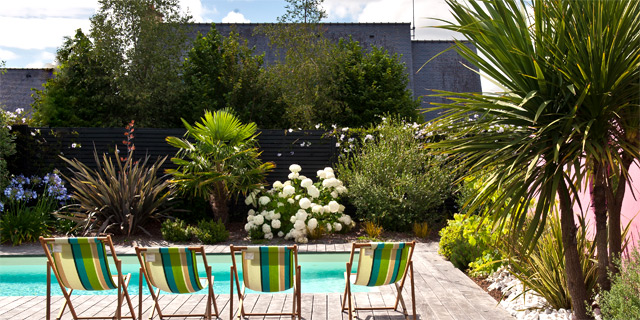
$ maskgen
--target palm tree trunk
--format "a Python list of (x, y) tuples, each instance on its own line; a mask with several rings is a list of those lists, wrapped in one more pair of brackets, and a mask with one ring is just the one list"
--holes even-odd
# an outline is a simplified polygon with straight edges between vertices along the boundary
[(586, 305), (588, 298), (583, 274), (580, 262), (576, 239), (577, 239), (577, 229), (574, 218), (573, 207), (572, 209), (570, 194), (564, 181), (560, 181), (558, 185), (558, 192), (560, 203), (562, 238), (564, 248), (565, 268), (565, 274), (571, 299), (574, 316), (579, 320), (588, 319), (593, 319), (587, 315)]
[(209, 199), (210, 204), (214, 215), (214, 220), (220, 220), (223, 224), (227, 225), (228, 221), (229, 212), (228, 197), (212, 194), (210, 194)]
[(610, 289), (610, 281), (608, 275), (609, 262), (607, 224), (607, 214), (606, 187), (605, 183), (606, 175), (606, 167), (600, 162), (596, 162), (594, 166), (594, 184), (591, 193), (591, 199), (596, 221), (596, 241), (597, 249), (598, 271), (598, 282), (602, 290), (607, 291)]
[[(612, 178), (607, 176), (607, 183), (609, 192), (607, 192), (607, 203), (609, 214), (609, 259), (611, 272), (615, 274), (619, 273), (619, 270), (613, 262), (620, 258), (622, 250), (621, 212), (622, 204), (626, 190), (627, 180), (625, 174), (619, 174), (618, 183), (615, 189), (615, 193), (610, 192), (613, 190)], [(624, 170), (628, 171), (634, 159), (624, 155), (622, 157), (621, 172)]]

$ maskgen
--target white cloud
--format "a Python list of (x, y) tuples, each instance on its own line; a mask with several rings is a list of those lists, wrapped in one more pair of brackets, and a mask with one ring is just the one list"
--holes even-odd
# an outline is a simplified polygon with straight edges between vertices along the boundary
[(95, 13), (98, 4), (98, 0), (68, 0), (62, 1), (40, 0), (24, 0), (22, 1), (3, 1), (2, 6), (2, 10), (0, 17), (42, 18), (53, 17), (77, 18), (90, 16)]
[(246, 19), (242, 13), (231, 11), (223, 18), (222, 19), (222, 23), (248, 23), (251, 21), (248, 19)]
[(339, 0), (325, 0), (322, 7), (327, 13), (329, 20), (351, 18), (352, 20), (356, 20), (357, 16), (362, 12), (367, 3), (373, 2), (370, 0), (353, 0), (349, 1)]
[(0, 49), (0, 60), (11, 60), (17, 58), (17, 55), (13, 52), (8, 50)]
[[(0, 42), (3, 46), (22, 49), (42, 49), (62, 46), (64, 36), (73, 36), (76, 29), (81, 28), (87, 33), (90, 24), (88, 19), (43, 18), (34, 18), (24, 19), (12, 17), (6, 17), (0, 16), (0, 30), (5, 30), (4, 32), (0, 32)], [(12, 30), (11, 32), (6, 30)]]
[(204, 21), (203, 17), (205, 10), (200, 0), (180, 0), (181, 12), (190, 14), (193, 18), (194, 22), (200, 23)]

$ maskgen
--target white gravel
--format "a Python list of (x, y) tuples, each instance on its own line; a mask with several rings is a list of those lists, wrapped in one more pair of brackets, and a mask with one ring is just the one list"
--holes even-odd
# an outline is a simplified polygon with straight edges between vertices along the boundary
[(522, 295), (523, 289), (522, 283), (512, 275), (507, 269), (503, 267), (488, 277), (486, 280), (492, 283), (487, 290), (499, 289), (502, 292), (504, 297), (500, 304), (504, 308), (513, 316), (522, 320), (572, 320), (572, 315), (570, 310), (562, 309), (557, 310), (553, 309), (545, 299), (532, 290), (529, 290), (526, 294)]

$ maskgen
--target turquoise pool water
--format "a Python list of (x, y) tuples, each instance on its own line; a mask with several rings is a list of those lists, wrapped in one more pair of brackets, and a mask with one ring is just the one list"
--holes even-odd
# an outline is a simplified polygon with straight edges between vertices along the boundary
[[(36, 257), (0, 257), (0, 296), (46, 296), (46, 259), (43, 255)], [(301, 267), (302, 293), (324, 293), (337, 292), (342, 293), (344, 289), (344, 274), (349, 255), (348, 253), (333, 253), (311, 254), (299, 254), (299, 263)], [(231, 258), (229, 254), (219, 254), (217, 255), (207, 255), (207, 260), (213, 271), (214, 279), (214, 289), (217, 294), (229, 294), (229, 289)], [(136, 256), (118, 255), (123, 262), (123, 273), (131, 273), (132, 277), (129, 286), (129, 294), (138, 294), (139, 288), (139, 264)], [(72, 294), (115, 294), (116, 290), (100, 291), (78, 291)], [(52, 273), (52, 295), (63, 295), (58, 285)], [(368, 287), (352, 286), (352, 292), (364, 292), (369, 291)], [(198, 269), (202, 277), (206, 276), (203, 265), (198, 257), (199, 263)], [(147, 284), (143, 282), (143, 294), (148, 294)], [(115, 266), (111, 265), (111, 270), (115, 271)], [(357, 266), (357, 256), (355, 265), (353, 271)]]

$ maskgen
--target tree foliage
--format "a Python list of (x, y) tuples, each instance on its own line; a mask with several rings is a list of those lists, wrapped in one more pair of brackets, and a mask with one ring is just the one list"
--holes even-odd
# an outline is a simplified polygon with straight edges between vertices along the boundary
[(322, 19), (327, 17), (326, 11), (321, 6), (324, 0), (284, 0), (288, 3), (285, 7), (286, 13), (278, 18), (278, 22), (283, 23), (319, 23)]
[(181, 55), (186, 48), (187, 36), (183, 27), (191, 18), (180, 13), (177, 0), (126, 1), (122, 0), (101, 0), (99, 10), (91, 19), (91, 30), (88, 37), (79, 30), (73, 38), (67, 38), (64, 45), (58, 51), (57, 59), (60, 65), (56, 71), (56, 77), (49, 80), (34, 102), (35, 116), (41, 124), (60, 126), (119, 126), (134, 117), (141, 126), (156, 127), (171, 127), (181, 125), (176, 117), (168, 116), (181, 112), (180, 96), (182, 83), (180, 79)]

